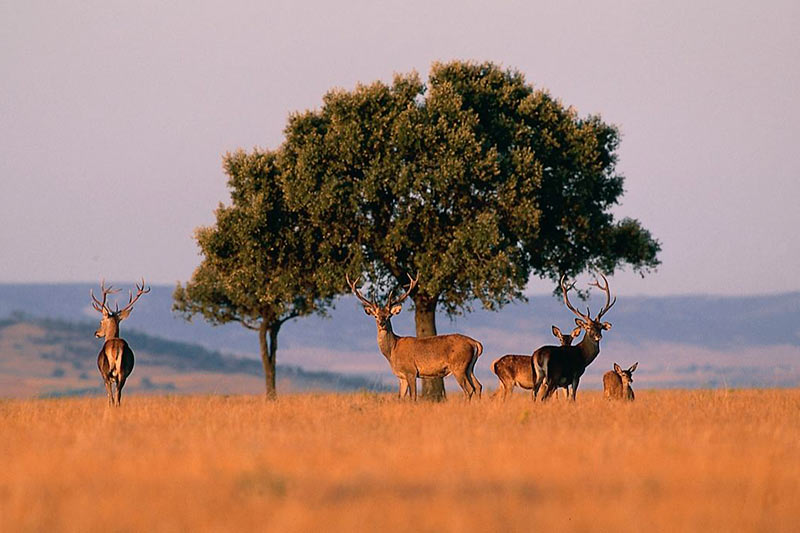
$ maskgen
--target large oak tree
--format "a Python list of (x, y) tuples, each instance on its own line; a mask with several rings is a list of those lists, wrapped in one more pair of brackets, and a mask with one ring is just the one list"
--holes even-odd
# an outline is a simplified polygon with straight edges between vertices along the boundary
[[(418, 290), (413, 294), (417, 336), (436, 335), (436, 308), (452, 315), (469, 310), (476, 300), (491, 310), (521, 297), (531, 275), (557, 280), (561, 274), (575, 275), (589, 268), (610, 272), (625, 263), (641, 273), (657, 266), (660, 245), (638, 221), (628, 218), (616, 221), (610, 210), (623, 194), (623, 178), (615, 169), (619, 131), (596, 116), (582, 117), (546, 92), (527, 83), (522, 74), (490, 63), (454, 62), (433, 64), (427, 84), (415, 73), (396, 75), (391, 85), (380, 82), (325, 94), (321, 108), (293, 115), (288, 122), (281, 163), (283, 184), (290, 207), (305, 211), (316, 226), (324, 229), (329, 246), (347, 248), (348, 259), (370, 273), (372, 283), (386, 286), (405, 282), (407, 273), (420, 273)], [(425, 380), (422, 391), (434, 396), (443, 392), (441, 380)]]

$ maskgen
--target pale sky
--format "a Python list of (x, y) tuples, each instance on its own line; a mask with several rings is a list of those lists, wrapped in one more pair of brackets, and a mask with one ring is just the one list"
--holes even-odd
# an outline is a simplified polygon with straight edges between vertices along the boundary
[[(546, 89), (583, 115), (596, 113), (622, 129), (619, 169), (626, 177), (626, 193), (615, 214), (637, 218), (663, 243), (662, 267), (643, 280), (629, 273), (616, 274), (612, 282), (619, 293), (654, 295), (695, 293), (746, 294), (800, 290), (800, 2), (779, 2), (548, 2), (390, 2), (341, 0), (337, 2), (145, 2), (0, 0), (0, 282), (50, 282), (147, 279), (154, 284), (187, 280), (200, 260), (192, 235), (195, 227), (212, 223), (214, 207), (228, 198), (220, 157), (229, 149), (279, 146), (288, 113), (320, 106), (322, 95), (333, 86), (346, 88), (414, 69), (426, 76), (432, 61), (457, 59), (488, 60), (522, 71), (534, 86)], [(531, 282), (532, 293), (551, 289), (541, 282)]]

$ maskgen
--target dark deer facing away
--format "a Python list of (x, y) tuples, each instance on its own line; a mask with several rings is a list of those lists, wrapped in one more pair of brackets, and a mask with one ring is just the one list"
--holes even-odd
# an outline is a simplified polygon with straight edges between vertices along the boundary
[[(527, 390), (533, 389), (534, 384), (532, 364), (530, 355), (523, 355), (509, 354), (501, 357), (494, 361), (491, 366), (492, 371), (496, 374), (500, 382), (500, 386), (494, 395), (501, 395), (501, 399), (505, 400), (509, 394), (511, 394), (515, 385)], [(582, 329), (576, 326), (571, 333), (567, 335), (562, 334), (559, 328), (553, 325), (552, 330), (553, 335), (561, 341), (561, 346), (570, 346)]]
[(365, 312), (375, 318), (377, 327), (377, 340), (380, 351), (387, 359), (400, 384), (399, 397), (403, 398), (408, 391), (413, 402), (417, 399), (416, 377), (444, 377), (452, 373), (469, 401), (475, 392), (480, 398), (482, 386), (474, 375), (474, 366), (483, 349), (481, 342), (460, 334), (450, 334), (422, 338), (397, 336), (392, 329), (390, 318), (401, 311), (403, 302), (416, 287), (419, 277), (413, 279), (409, 276), (410, 283), (405, 293), (395, 300), (391, 291), (384, 306), (378, 305), (375, 301), (366, 299), (356, 287), (357, 280), (352, 283), (346, 275), (350, 288), (362, 304)]
[[(141, 285), (136, 284), (137, 292), (135, 296), (130, 291), (128, 304), (122, 309), (117, 306), (113, 312), (106, 304), (107, 296), (120, 291), (106, 286), (101, 280), (102, 302), (95, 298), (91, 290), (92, 306), (103, 315), (99, 327), (94, 334), (97, 338), (106, 338), (98, 357), (98, 367), (103, 378), (108, 396), (109, 405), (120, 405), (121, 399), (121, 392), (127, 379), (134, 367), (134, 354), (127, 342), (119, 337), (119, 323), (130, 315), (134, 304), (141, 295), (149, 292), (151, 288), (145, 288), (145, 283), (143, 278)], [(114, 383), (116, 390), (111, 387)]]
[(625, 371), (615, 362), (613, 366), (614, 370), (606, 372), (603, 376), (604, 398), (608, 399), (633, 401), (635, 398), (633, 390), (630, 385), (633, 381), (632, 374), (638, 367), (638, 361)]
[(616, 297), (612, 302), (608, 282), (605, 276), (601, 274), (605, 284), (603, 287), (596, 279), (591, 285), (599, 288), (606, 293), (606, 304), (593, 320), (587, 307), (586, 315), (580, 312), (572, 306), (568, 298), (568, 288), (565, 284), (565, 276), (561, 278), (560, 283), (566, 307), (578, 316), (574, 321), (585, 333), (581, 342), (574, 346), (543, 346), (534, 352), (532, 358), (532, 364), (535, 381), (533, 389), (533, 398), (536, 399), (539, 389), (543, 387), (541, 398), (543, 402), (559, 387), (572, 385), (572, 400), (574, 401), (580, 379), (588, 365), (592, 363), (599, 353), (603, 330), (610, 330), (611, 324), (607, 322), (601, 322), (602, 316), (616, 303)]

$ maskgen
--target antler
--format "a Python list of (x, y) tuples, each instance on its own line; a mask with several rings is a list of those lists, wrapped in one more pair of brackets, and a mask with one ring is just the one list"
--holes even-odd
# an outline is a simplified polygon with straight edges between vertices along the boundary
[(105, 287), (104, 279), (101, 279), (102, 302), (97, 299), (93, 294), (93, 290), (90, 288), (90, 295), (93, 301), (92, 305), (95, 309), (97, 311), (102, 313), (105, 309), (105, 312), (110, 313), (111, 311), (106, 305), (107, 295), (117, 293), (121, 290), (119, 289), (114, 289), (113, 286)]
[(602, 289), (606, 294), (606, 303), (602, 310), (598, 314), (596, 320), (599, 321), (608, 310), (614, 305), (616, 301), (616, 296), (611, 302), (611, 298), (608, 280), (601, 272), (600, 275), (603, 279), (605, 283), (605, 286), (600, 285), (599, 281), (595, 277), (595, 282), (589, 285)]
[(416, 279), (412, 278), (408, 273), (407, 275), (410, 282), (408, 287), (405, 293), (397, 300), (393, 300), (392, 297), (393, 289), (389, 294), (387, 302), (387, 306), (390, 307), (393, 305), (402, 303), (410, 294), (414, 289), (417, 285), (419, 277), (419, 273), (418, 272)]
[(140, 284), (136, 282), (137, 294), (134, 298), (132, 291), (129, 291), (129, 301), (127, 305), (121, 310), (117, 309), (116, 313), (123, 313), (129, 311), (141, 295), (145, 294), (150, 292), (150, 287), (145, 288), (145, 281), (143, 277)]
[(362, 295), (356, 286), (356, 282), (357, 284), (360, 279), (360, 275), (355, 282), (351, 282), (347, 273), (346, 274), (346, 280), (352, 291), (362, 303), (364, 305), (368, 307), (377, 308), (377, 304), (373, 301), (369, 300)]
[(585, 315), (573, 307), (568, 298), (568, 291), (574, 287), (574, 282), (569, 285), (570, 286), (565, 285), (566, 274), (563, 274), (560, 280), (560, 286), (562, 290), (565, 304), (569, 310), (585, 321), (591, 321), (589, 313), (587, 308), (587, 314)]

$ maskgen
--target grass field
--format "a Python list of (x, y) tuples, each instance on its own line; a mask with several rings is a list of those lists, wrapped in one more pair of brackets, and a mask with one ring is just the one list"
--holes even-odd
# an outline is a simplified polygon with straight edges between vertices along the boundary
[(634, 404), (609, 404), (596, 391), (580, 392), (576, 405), (560, 400), (537, 406), (521, 393), (504, 404), (487, 399), (467, 404), (453, 393), (449, 402), (438, 405), (401, 403), (389, 395), (361, 394), (293, 395), (272, 403), (255, 396), (125, 396), (121, 409), (106, 409), (105, 399), (0, 400), (0, 530), (5, 531), (376, 531), (416, 530), (507, 531), (791, 531), (800, 525), (800, 390), (640, 391)]

